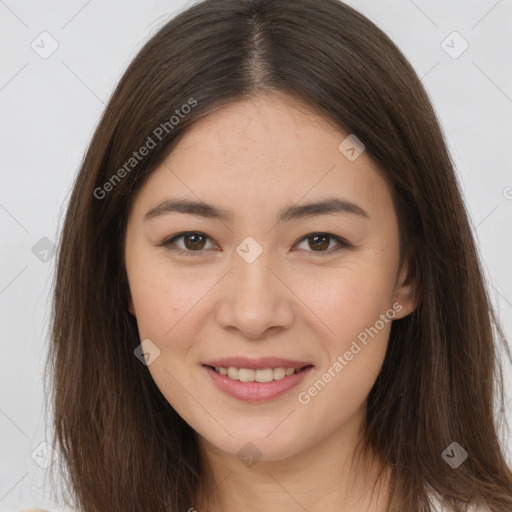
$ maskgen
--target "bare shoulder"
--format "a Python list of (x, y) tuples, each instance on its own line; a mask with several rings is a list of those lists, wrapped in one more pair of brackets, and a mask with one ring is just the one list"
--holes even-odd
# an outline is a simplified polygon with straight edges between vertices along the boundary
[(49, 511), (45, 509), (35, 508), (29, 508), (31, 509), (26, 509), (20, 510), (17, 512), (49, 512)]

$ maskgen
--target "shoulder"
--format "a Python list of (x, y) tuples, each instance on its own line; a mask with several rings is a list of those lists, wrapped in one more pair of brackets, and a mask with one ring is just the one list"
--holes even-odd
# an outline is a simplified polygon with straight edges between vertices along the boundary
[(34, 507), (21, 509), (20, 509), (15, 512), (76, 512), (74, 511), (77, 510), (69, 505), (62, 506), (64, 505), (58, 506), (60, 505), (54, 505), (51, 510)]
[[(441, 504), (441, 500), (439, 495), (431, 491), (430, 496), (435, 512), (451, 512), (453, 509), (445, 507)], [(467, 510), (467, 512), (491, 512), (487, 505), (481, 505), (471, 504)]]
[[(487, 506), (483, 505), (478, 506), (476, 505), (470, 505), (468, 509), (467, 508), (467, 512), (491, 512), (491, 511)], [(451, 512), (451, 509), (445, 508), (441, 506), (440, 505), (438, 509), (437, 507), (435, 510), (441, 512)]]
[(27, 509), (20, 510), (17, 512), (50, 512), (44, 509), (34, 508), (31, 508)]

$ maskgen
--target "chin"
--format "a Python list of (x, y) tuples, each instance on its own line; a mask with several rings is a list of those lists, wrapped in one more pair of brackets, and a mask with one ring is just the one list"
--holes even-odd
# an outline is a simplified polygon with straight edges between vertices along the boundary
[(272, 431), (279, 422), (273, 424), (273, 428), (263, 430), (259, 428), (254, 430), (248, 429), (243, 430), (243, 435), (237, 435), (235, 429), (230, 430), (229, 426), (226, 428), (233, 434), (233, 438), (224, 432), (221, 437), (211, 435), (211, 427), (207, 436), (201, 435), (214, 449), (230, 455), (239, 459), (248, 466), (255, 461), (277, 461), (284, 460), (295, 455), (306, 448), (307, 443), (303, 432), (299, 435), (295, 436), (290, 432), (290, 428), (282, 430), (282, 432)]

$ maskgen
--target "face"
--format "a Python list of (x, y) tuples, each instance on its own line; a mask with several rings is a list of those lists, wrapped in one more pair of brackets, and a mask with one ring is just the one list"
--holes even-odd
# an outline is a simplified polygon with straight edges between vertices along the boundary
[(125, 248), (125, 260), (131, 295), (130, 310), (135, 316), (148, 358), (148, 371), (169, 403), (208, 445), (225, 454), (239, 455), (254, 445), (262, 460), (281, 460), (307, 449), (361, 421), (368, 394), (383, 364), (392, 320), (408, 315), (413, 308), (406, 266), (399, 267), (399, 230), (390, 192), (364, 151), (355, 159), (348, 140), (338, 148), (348, 135), (291, 98), (283, 95), (265, 95), (248, 102), (230, 104), (195, 123), (161, 166), (154, 171), (136, 197), (128, 219)]

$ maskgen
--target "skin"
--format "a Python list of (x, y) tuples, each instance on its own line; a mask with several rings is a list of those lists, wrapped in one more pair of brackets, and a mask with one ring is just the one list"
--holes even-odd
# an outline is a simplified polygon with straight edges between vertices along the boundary
[[(399, 268), (399, 230), (390, 190), (364, 151), (355, 161), (349, 161), (337, 147), (347, 134), (297, 100), (282, 94), (265, 94), (246, 102), (232, 103), (199, 120), (186, 134), (163, 164), (153, 172), (136, 197), (129, 215), (125, 247), (125, 260), (131, 295), (128, 308), (136, 317), (141, 340), (149, 338), (161, 352), (147, 368), (163, 395), (197, 434), (217, 482), (215, 511), (266, 511), (384, 510), (387, 476), (380, 479), (381, 491), (372, 501), (369, 490), (378, 462), (371, 455), (355, 469), (356, 444), (365, 418), (366, 400), (384, 361), (391, 324), (390, 320), (307, 405), (299, 402), (297, 394), (311, 387), (350, 347), (354, 339), (397, 302), (402, 309), (393, 316), (397, 320), (413, 311), (415, 303), (407, 273), (407, 259)], [(226, 396), (214, 386), (201, 364), (210, 359), (237, 355), (283, 357), (312, 362), (314, 368), (300, 385), (276, 399), (262, 403), (249, 403)], [(284, 207), (334, 196), (354, 202), (366, 211), (369, 218), (346, 213), (298, 219), (279, 224), (275, 220), (278, 212)], [(199, 200), (233, 210), (234, 219), (230, 222), (179, 213), (169, 213), (144, 221), (144, 214), (167, 198)], [(177, 239), (174, 246), (192, 252), (198, 244), (201, 248), (191, 257), (174, 253), (160, 243), (183, 231), (197, 231), (208, 236), (204, 239)], [(254, 238), (264, 251), (250, 264), (235, 251), (247, 236)], [(334, 251), (339, 243), (329, 238), (321, 249), (305, 236), (321, 232), (345, 238), (353, 246)], [(261, 458), (249, 468), (236, 454), (249, 441), (261, 452)], [(203, 510), (200, 498), (190, 506)]]

